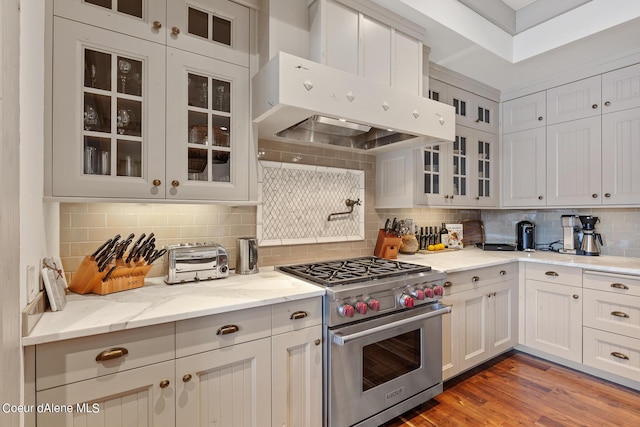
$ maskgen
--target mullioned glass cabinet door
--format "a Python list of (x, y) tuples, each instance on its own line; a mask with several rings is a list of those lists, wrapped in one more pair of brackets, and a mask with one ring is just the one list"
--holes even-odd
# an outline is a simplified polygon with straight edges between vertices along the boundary
[(165, 48), (157, 44), (56, 17), (54, 21), (54, 45), (52, 111), (53, 127), (52, 150), (53, 196), (164, 198), (164, 192), (164, 107), (164, 68)]
[(247, 68), (168, 47), (167, 92), (167, 112), (166, 122), (171, 124), (167, 129), (167, 175), (168, 185), (167, 198), (247, 200), (249, 188), (249, 155), (251, 143), (249, 139), (249, 93), (248, 89), (249, 73)]

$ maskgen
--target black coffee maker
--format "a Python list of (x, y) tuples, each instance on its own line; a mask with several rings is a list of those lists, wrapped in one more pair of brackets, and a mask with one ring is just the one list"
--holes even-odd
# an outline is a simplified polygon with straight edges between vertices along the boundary
[(516, 224), (516, 235), (517, 243), (516, 247), (518, 251), (535, 251), (535, 226), (532, 222), (528, 221), (521, 221)]
[(600, 255), (600, 247), (603, 244), (601, 235), (595, 231), (595, 224), (599, 222), (599, 218), (591, 216), (579, 216), (582, 226), (583, 236), (580, 248), (577, 252), (579, 255), (596, 256)]

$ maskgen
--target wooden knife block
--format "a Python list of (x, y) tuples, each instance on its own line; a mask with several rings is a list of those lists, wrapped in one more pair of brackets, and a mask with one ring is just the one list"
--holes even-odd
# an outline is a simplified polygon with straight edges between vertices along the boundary
[(401, 238), (396, 236), (389, 233), (385, 233), (384, 229), (380, 229), (379, 231), (375, 249), (374, 252), (374, 256), (387, 259), (397, 259), (398, 253), (401, 242)]
[[(136, 264), (131, 262), (127, 264), (123, 261), (118, 261), (111, 263), (101, 272), (98, 271), (97, 263), (86, 255), (77, 271), (74, 275), (68, 287), (70, 291), (80, 294), (93, 293), (104, 295), (125, 290), (138, 288), (143, 286), (145, 277), (152, 266), (144, 263), (140, 263)], [(102, 281), (114, 264), (116, 268), (106, 281)]]

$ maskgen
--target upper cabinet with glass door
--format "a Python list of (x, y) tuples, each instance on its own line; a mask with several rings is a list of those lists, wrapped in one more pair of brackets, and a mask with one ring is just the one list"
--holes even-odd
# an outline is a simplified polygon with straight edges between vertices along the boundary
[(227, 0), (200, 0), (196, 2), (188, 2), (184, 0), (56, 0), (54, 4), (54, 14), (91, 25), (156, 42), (247, 67), (249, 66), (250, 8), (243, 5), (257, 7), (257, 0), (243, 0), (240, 4)]

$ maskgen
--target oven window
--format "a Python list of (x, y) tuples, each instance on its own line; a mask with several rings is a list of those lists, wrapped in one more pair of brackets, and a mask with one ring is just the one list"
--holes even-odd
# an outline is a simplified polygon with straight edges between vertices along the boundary
[(421, 331), (418, 329), (413, 331), (365, 346), (362, 351), (363, 363), (363, 392), (380, 385), (419, 368), (421, 364)]

